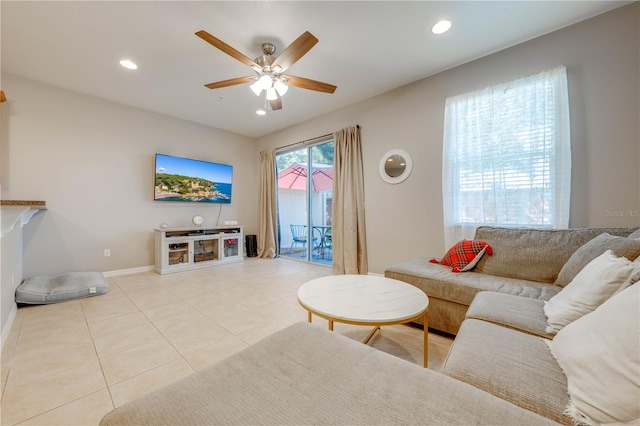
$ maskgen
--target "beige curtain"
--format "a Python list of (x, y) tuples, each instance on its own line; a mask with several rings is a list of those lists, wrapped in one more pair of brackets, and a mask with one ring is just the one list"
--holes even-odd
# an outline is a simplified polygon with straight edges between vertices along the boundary
[(257, 241), (258, 256), (262, 258), (274, 258), (277, 254), (276, 242), (277, 234), (276, 183), (275, 160), (275, 150), (271, 150), (261, 152), (261, 176), (259, 202), (259, 217)]
[(335, 149), (334, 164), (332, 219), (333, 268), (334, 274), (368, 274), (365, 227), (364, 204), (364, 183), (362, 158), (359, 126), (342, 129), (334, 134)]

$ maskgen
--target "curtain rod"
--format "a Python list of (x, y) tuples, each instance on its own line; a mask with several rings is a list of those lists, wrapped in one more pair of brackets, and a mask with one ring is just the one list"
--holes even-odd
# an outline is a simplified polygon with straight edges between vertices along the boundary
[[(309, 142), (324, 138), (333, 135), (333, 133), (328, 133), (330, 134), (327, 134), (316, 137), (286, 145), (276, 148), (276, 150), (280, 150), (286, 148), (297, 145), (304, 145)], [(356, 125), (357, 129), (361, 129), (359, 125)]]

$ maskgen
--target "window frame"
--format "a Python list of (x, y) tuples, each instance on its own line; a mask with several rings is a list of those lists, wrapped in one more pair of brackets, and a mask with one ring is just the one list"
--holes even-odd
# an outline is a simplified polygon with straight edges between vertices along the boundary
[[(472, 239), (478, 226), (484, 225), (505, 227), (568, 228), (570, 203), (571, 163), (569, 106), (566, 67), (560, 66), (553, 69), (486, 88), (446, 99), (443, 139), (443, 196), (445, 239), (447, 247), (463, 239)], [(527, 212), (519, 211), (520, 218), (505, 222), (498, 214), (499, 207), (502, 211), (513, 210), (502, 200), (497, 200), (497, 194), (506, 194), (509, 185), (522, 187), (515, 190), (530, 194), (539, 193), (541, 198), (535, 201), (542, 214), (538, 223), (522, 221)], [(481, 199), (477, 205), (462, 200), (463, 182), (474, 183), (481, 188), (475, 196)], [(535, 146), (543, 152), (543, 157), (535, 162), (528, 163), (529, 173), (525, 174), (510, 162), (520, 161), (535, 152)], [(469, 206), (476, 207), (475, 214), (483, 220), (463, 220), (463, 209)], [(482, 163), (475, 172), (479, 177), (477, 181), (471, 178), (473, 165), (469, 160), (469, 155)], [(504, 146), (512, 151), (507, 161), (495, 155)], [(493, 197), (487, 204), (492, 204), (493, 216), (487, 220), (489, 210), (485, 206), (485, 196)], [(515, 133), (528, 126), (532, 134)], [(500, 174), (505, 180), (496, 183), (495, 174)], [(540, 181), (536, 173), (548, 174)], [(512, 144), (503, 145), (505, 140), (515, 140)], [(504, 188), (496, 190), (497, 183), (502, 183)], [(519, 115), (520, 120), (515, 123), (511, 119)], [(468, 173), (466, 177), (460, 176), (464, 172)]]

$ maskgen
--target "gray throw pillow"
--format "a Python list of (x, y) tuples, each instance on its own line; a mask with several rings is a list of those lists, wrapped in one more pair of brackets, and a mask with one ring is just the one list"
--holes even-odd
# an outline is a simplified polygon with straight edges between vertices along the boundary
[(633, 239), (640, 239), (640, 229), (638, 229), (630, 235), (629, 234), (628, 238)]
[(554, 284), (564, 287), (569, 284), (578, 273), (589, 263), (594, 259), (603, 254), (606, 250), (611, 249), (614, 255), (618, 257), (625, 257), (632, 261), (640, 256), (640, 239), (634, 239), (616, 236), (612, 236), (606, 233), (602, 233), (576, 250), (562, 268)]

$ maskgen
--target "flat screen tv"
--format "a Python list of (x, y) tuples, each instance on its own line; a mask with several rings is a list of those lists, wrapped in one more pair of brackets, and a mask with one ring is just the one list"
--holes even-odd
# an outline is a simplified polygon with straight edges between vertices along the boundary
[(232, 178), (233, 166), (229, 165), (172, 156), (161, 154), (155, 154), (155, 177), (154, 200), (159, 201), (211, 203), (230, 203), (232, 192)]

